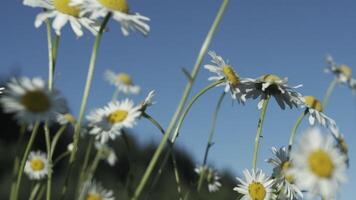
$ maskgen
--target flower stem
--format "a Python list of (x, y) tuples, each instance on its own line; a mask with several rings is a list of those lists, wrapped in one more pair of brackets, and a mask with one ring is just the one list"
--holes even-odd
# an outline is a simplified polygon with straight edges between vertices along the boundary
[(47, 182), (46, 195), (46, 200), (50, 200), (51, 198), (51, 192), (52, 174), (52, 156), (51, 145), (50, 132), (48, 127), (48, 123), (46, 123), (44, 127), (46, 146), (47, 156), (48, 164), (49, 168), (48, 166)]
[(55, 67), (56, 62), (57, 52), (59, 41), (59, 36), (56, 34), (55, 33), (54, 43), (52, 46), (52, 37), (51, 24), (49, 19), (46, 20), (47, 30), (47, 34), (48, 52), (48, 63), (49, 61), (48, 68), (48, 87), (50, 91), (51, 91), (53, 87)]
[(70, 151), (66, 151), (64, 152), (57, 157), (53, 162), (53, 166), (54, 166), (60, 161), (67, 156), (71, 155), (70, 154)]
[(40, 182), (36, 183), (36, 184), (32, 190), (30, 195), (29, 200), (34, 200), (41, 186), (41, 183)]
[(53, 139), (51, 143), (51, 148), (50, 152), (51, 156), (53, 156), (55, 149), (55, 148), (57, 144), (59, 139), (62, 135), (66, 129), (67, 127), (67, 125), (62, 125), (55, 135), (54, 135)]
[(308, 112), (307, 108), (298, 118), (291, 131), (291, 132), (288, 145), (288, 155), (289, 155), (292, 149), (292, 147), (295, 136), (296, 133), (298, 128), (303, 120), (305, 116)]
[[(209, 151), (213, 144), (213, 142), (212, 142), (216, 127), (216, 125), (218, 114), (219, 111), (224, 98), (226, 93), (224, 92), (223, 92), (219, 99), (214, 112), (213, 114), (211, 127), (207, 145), (205, 151), (202, 167), (204, 168), (206, 165)], [(205, 170), (202, 170), (202, 171), (199, 178), (197, 189), (198, 192), (200, 192), (204, 178), (205, 174)]]
[(211, 27), (207, 35), (199, 53), (195, 64), (190, 76), (189, 82), (187, 84), (185, 88), (179, 104), (171, 120), (163, 138), (160, 144), (156, 150), (142, 178), (136, 190), (134, 195), (130, 200), (137, 200), (141, 194), (141, 193), (145, 186), (153, 170), (162, 151), (165, 144), (168, 140), (171, 132), (174, 128), (176, 124), (180, 114), (186, 102), (191, 91), (192, 87), (200, 68), (202, 62), (206, 52), (215, 32), (216, 32), (218, 26), (227, 7), (229, 0), (224, 0)]
[(323, 107), (325, 108), (328, 103), (331, 96), (338, 82), (337, 79), (334, 79), (330, 84), (323, 99)]
[(23, 156), (21, 161), (19, 170), (15, 187), (15, 190), (13, 199), (16, 200), (18, 199), (18, 195), (21, 183), (23, 173), (26, 161), (35, 139), (38, 132), (39, 124), (40, 126), (39, 122), (36, 122), (33, 128), (29, 141), (27, 145)]
[(94, 139), (93, 137), (90, 137), (87, 146), (83, 164), (80, 171), (79, 182), (78, 182), (76, 195), (79, 196), (80, 190), (84, 181), (85, 173), (87, 169), (91, 153), (92, 147), (93, 147)]
[(268, 104), (270, 98), (269, 94), (266, 99), (264, 101), (261, 111), (260, 118), (259, 118), (257, 130), (255, 140), (254, 151), (253, 156), (253, 160), (252, 165), (254, 170), (256, 170), (257, 158), (258, 153), (259, 149), (260, 141), (262, 130), (263, 124), (265, 117), (265, 115)]
[(66, 174), (65, 181), (64, 185), (62, 189), (62, 195), (61, 199), (63, 199), (67, 190), (69, 179), (73, 165), (76, 159), (78, 147), (80, 136), (81, 125), (83, 121), (87, 103), (90, 91), (92, 81), (94, 73), (95, 66), (97, 55), (97, 51), (105, 28), (111, 16), (110, 12), (104, 19), (102, 23), (99, 31), (97, 35), (94, 43), (91, 57), (87, 76), (84, 92), (80, 109), (79, 116), (78, 120), (75, 126), (73, 138), (73, 150), (70, 157)]
[(177, 186), (177, 193), (178, 191), (179, 200), (183, 200), (183, 196), (182, 191), (180, 179), (179, 175), (178, 168), (175, 155), (173, 151), (172, 151), (171, 155), (173, 167), (175, 178)]

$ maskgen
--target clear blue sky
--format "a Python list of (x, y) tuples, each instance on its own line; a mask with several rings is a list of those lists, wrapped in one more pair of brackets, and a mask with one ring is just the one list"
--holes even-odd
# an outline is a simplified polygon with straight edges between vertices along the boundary
[[(209, 49), (214, 50), (230, 61), (240, 75), (247, 77), (255, 77), (267, 73), (272, 73), (288, 77), (291, 85), (303, 84), (302, 93), (322, 98), (329, 83), (333, 76), (323, 73), (325, 53), (331, 53), (337, 62), (349, 64), (356, 71), (356, 6), (356, 2), (351, 0), (244, 0), (231, 0), (226, 13)], [(145, 1), (131, 0), (131, 9), (151, 18), (151, 32), (147, 39), (136, 33), (124, 38), (118, 28), (118, 24), (113, 22), (109, 24), (111, 31), (105, 34), (99, 52), (97, 65), (88, 109), (104, 105), (111, 97), (114, 88), (103, 81), (103, 72), (107, 69), (133, 74), (136, 84), (142, 85), (143, 93), (134, 98), (138, 103), (151, 88), (157, 90), (156, 105), (148, 110), (166, 127), (177, 104), (186, 81), (181, 71), (181, 67), (191, 69), (201, 45), (221, 2), (217, 0), (209, 1), (200, 0), (162, 1), (155, 0)], [(0, 75), (5, 77), (18, 69), (25, 76), (41, 76), (47, 79), (47, 50), (45, 27), (35, 29), (33, 25), (35, 16), (40, 10), (22, 6), (21, 0), (10, 0), (2, 3), (0, 17), (2, 26), (0, 41)], [(256, 101), (248, 102), (246, 106), (233, 105), (230, 99), (226, 98), (220, 113), (214, 147), (211, 152), (209, 162), (221, 169), (227, 169), (237, 175), (245, 168), (251, 168), (252, 148), (258, 116)], [(55, 80), (56, 85), (68, 99), (70, 106), (74, 113), (78, 112), (93, 40), (93, 36), (88, 33), (78, 40), (67, 26), (62, 34)], [(340, 195), (340, 199), (353, 199), (356, 180), (356, 138), (355, 133), (356, 123), (355, 98), (347, 87), (338, 87), (326, 110), (327, 114), (336, 120), (349, 143), (351, 166), (349, 170), (349, 182), (344, 186)], [(180, 147), (192, 153), (193, 157), (201, 162), (207, 139), (212, 112), (222, 88), (218, 88), (201, 98), (187, 118), (178, 141)], [(302, 110), (280, 110), (273, 100), (268, 109), (263, 134), (259, 166), (269, 172), (271, 168), (262, 162), (271, 155), (269, 148), (273, 145), (278, 146), (285, 145), (288, 139), (290, 130)], [(160, 137), (155, 128), (143, 119), (135, 129), (137, 138), (142, 142), (158, 142)], [(209, 73), (202, 69), (198, 76), (193, 93), (208, 84)], [(206, 56), (204, 64), (210, 60)]]

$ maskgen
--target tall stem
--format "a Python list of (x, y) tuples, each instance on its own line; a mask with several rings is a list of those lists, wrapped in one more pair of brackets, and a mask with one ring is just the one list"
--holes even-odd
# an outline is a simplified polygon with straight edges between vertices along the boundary
[(338, 82), (337, 79), (334, 79), (330, 84), (323, 99), (323, 107), (325, 108), (328, 103), (331, 96)]
[(288, 155), (291, 152), (293, 143), (295, 136), (296, 133), (298, 128), (303, 120), (308, 111), (307, 108), (298, 118), (291, 131), (291, 132), (288, 145)]
[(91, 57), (87, 76), (84, 92), (80, 109), (79, 116), (78, 120), (75, 126), (75, 129), (73, 137), (73, 150), (70, 157), (66, 174), (65, 181), (62, 191), (62, 199), (64, 198), (64, 194), (66, 193), (69, 180), (69, 176), (70, 176), (73, 165), (76, 159), (76, 158), (80, 136), (81, 125), (83, 121), (87, 103), (90, 91), (92, 81), (94, 73), (95, 66), (97, 55), (97, 51), (102, 38), (103, 32), (111, 16), (110, 12), (104, 19), (102, 23), (99, 31), (97, 35), (94, 43)]
[(20, 166), (16, 183), (15, 187), (14, 198), (12, 199), (16, 200), (18, 199), (18, 195), (21, 183), (23, 172), (27, 158), (28, 158), (29, 153), (31, 149), (35, 139), (38, 132), (39, 124), (37, 121), (33, 128), (29, 141), (27, 145), (23, 156), (21, 161)]
[(253, 159), (252, 165), (254, 170), (256, 170), (257, 158), (259, 149), (260, 141), (263, 126), (264, 118), (265, 120), (265, 115), (268, 104), (270, 97), (271, 96), (267, 96), (267, 97), (264, 101), (263, 106), (261, 110), (260, 118), (259, 118), (257, 130), (255, 140), (254, 150)]
[(229, 0), (224, 0), (210, 29), (207, 35), (199, 53), (195, 64), (190, 77), (189, 81), (186, 86), (179, 104), (173, 116), (164, 136), (160, 144), (156, 150), (143, 176), (136, 190), (134, 196), (130, 199), (137, 200), (141, 194), (141, 193), (147, 182), (154, 168), (166, 142), (168, 141), (171, 132), (175, 126), (179, 116), (186, 102), (191, 91), (192, 87), (200, 68), (202, 61), (214, 34), (215, 33), (225, 11), (227, 7)]
[(50, 132), (48, 126), (48, 124), (46, 123), (44, 128), (45, 130), (45, 136), (46, 146), (47, 154), (48, 166), (47, 183), (46, 196), (46, 200), (50, 200), (51, 198), (51, 191), (52, 173), (52, 158), (51, 145)]
[[(211, 127), (209, 136), (205, 151), (204, 157), (202, 165), (203, 169), (206, 165), (209, 151), (213, 144), (213, 142), (212, 142), (216, 127), (216, 125), (218, 114), (219, 111), (224, 98), (226, 93), (224, 92), (223, 92), (219, 99), (213, 114)], [(206, 170), (202, 170), (199, 178), (197, 190), (200, 192), (204, 178), (205, 174), (204, 175), (205, 171)]]

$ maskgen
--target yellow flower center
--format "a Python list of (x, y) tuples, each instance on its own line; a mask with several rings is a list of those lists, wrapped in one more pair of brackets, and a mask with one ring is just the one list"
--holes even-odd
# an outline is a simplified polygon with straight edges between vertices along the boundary
[(222, 67), (223, 72), (227, 80), (234, 86), (238, 85), (239, 81), (239, 79), (232, 67), (230, 65), (226, 65)]
[(34, 90), (36, 91), (30, 91), (23, 95), (20, 100), (21, 104), (28, 110), (32, 112), (38, 113), (47, 111), (50, 107), (50, 101), (47, 95), (43, 92), (39, 90)]
[(282, 163), (282, 170), (284, 171), (288, 170), (291, 166), (291, 163), (288, 161), (286, 161)]
[(33, 171), (39, 171), (43, 170), (45, 165), (43, 161), (40, 159), (33, 159), (30, 161), (30, 165)]
[(309, 106), (308, 107), (312, 108), (320, 112), (323, 112), (323, 106), (321, 102), (314, 97), (312, 96), (304, 96), (305, 103)]
[(120, 109), (119, 109), (115, 111), (108, 115), (110, 116), (107, 117), (107, 121), (112, 124), (118, 123), (123, 121), (127, 118), (128, 114), (128, 111)]
[(342, 64), (344, 65), (340, 65), (338, 69), (340, 72), (342, 74), (348, 78), (349, 80), (352, 76), (352, 70), (349, 66)]
[(93, 193), (90, 194), (89, 193), (86, 199), (87, 200), (102, 200), (102, 198), (99, 194)]
[(249, 196), (250, 196), (252, 200), (264, 200), (266, 195), (266, 190), (265, 188), (261, 183), (257, 182), (252, 182), (248, 187)]
[(115, 11), (119, 11), (125, 13), (129, 13), (129, 8), (127, 2), (127, 0), (98, 0), (98, 2), (107, 8)]
[(74, 116), (69, 113), (65, 113), (67, 114), (63, 114), (65, 115), (63, 116), (65, 120), (66, 120), (71, 123), (74, 124), (76, 123), (76, 120)]
[(282, 79), (278, 76), (273, 74), (265, 74), (267, 75), (263, 75), (260, 79), (263, 81), (270, 82), (274, 82), (279, 81)]
[(294, 177), (291, 175), (287, 174), (287, 171), (291, 166), (292, 165), (290, 161), (287, 161), (283, 162), (281, 166), (282, 170), (282, 172), (286, 181), (290, 183), (293, 183), (294, 181)]
[(71, 0), (54, 0), (53, 4), (56, 10), (57, 10), (65, 14), (66, 14), (76, 17), (80, 16), (79, 15), (80, 11), (79, 7), (75, 6), (69, 6), (69, 4)]
[(318, 176), (322, 178), (329, 178), (332, 176), (334, 169), (334, 165), (329, 155), (323, 150), (320, 149), (313, 152), (309, 155), (308, 160), (309, 166), (312, 172)]
[(117, 75), (117, 80), (125, 84), (126, 85), (132, 85), (133, 83), (131, 76), (125, 73), (121, 73)]

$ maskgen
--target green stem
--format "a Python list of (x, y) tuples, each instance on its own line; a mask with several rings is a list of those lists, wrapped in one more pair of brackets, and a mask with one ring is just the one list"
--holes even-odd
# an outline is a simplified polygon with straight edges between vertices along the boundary
[(18, 195), (21, 183), (23, 172), (28, 156), (33, 144), (35, 139), (38, 132), (38, 129), (40, 124), (37, 122), (36, 122), (33, 128), (29, 141), (27, 145), (23, 156), (21, 161), (20, 166), (16, 183), (15, 187), (14, 198), (12, 199), (16, 200), (18, 199)]
[(265, 115), (268, 104), (270, 97), (271, 96), (267, 96), (267, 97), (264, 101), (263, 106), (261, 110), (260, 118), (259, 118), (257, 130), (255, 139), (254, 152), (253, 157), (253, 161), (252, 165), (254, 170), (256, 170), (257, 158), (258, 153), (259, 149), (260, 140), (262, 131), (263, 124), (265, 117)]
[(64, 152), (57, 157), (53, 162), (53, 166), (56, 166), (54, 165), (58, 164), (59, 160), (60, 161), (67, 156), (71, 155), (70, 154), (70, 151), (66, 151)]
[(46, 200), (50, 200), (51, 198), (51, 192), (52, 174), (52, 158), (51, 147), (51, 143), (50, 132), (48, 127), (48, 123), (46, 123), (44, 127), (46, 146), (47, 156), (48, 164), (49, 168), (48, 166), (47, 183), (46, 196)]
[(85, 155), (83, 164), (80, 171), (79, 182), (77, 186), (77, 190), (76, 195), (79, 196), (80, 190), (82, 186), (84, 179), (85, 173), (87, 169), (91, 153), (92, 147), (93, 147), (94, 139), (93, 137), (90, 137), (88, 142), (86, 152), (85, 150)]
[(61, 199), (63, 199), (67, 190), (69, 179), (69, 177), (71, 173), (73, 165), (76, 159), (78, 147), (80, 136), (81, 125), (83, 121), (87, 103), (93, 78), (95, 66), (97, 55), (97, 51), (102, 38), (103, 32), (111, 16), (110, 12), (104, 19), (102, 23), (99, 31), (97, 35), (94, 43), (91, 57), (87, 76), (84, 92), (81, 105), (80, 108), (79, 117), (77, 122), (75, 126), (75, 129), (73, 137), (73, 150), (70, 157), (66, 174), (65, 181), (62, 191), (62, 195)]
[(38, 195), (37, 196), (36, 200), (42, 200), (43, 199), (42, 196), (44, 195), (46, 187), (41, 187), (41, 188)]
[(38, 192), (41, 186), (41, 183), (39, 182), (37, 183), (36, 184), (34, 188), (33, 188), (29, 198), (29, 200), (34, 200), (36, 196), (36, 195)]
[(55, 149), (56, 146), (60, 138), (66, 129), (67, 127), (67, 125), (62, 125), (61, 127), (54, 136), (52, 141), (51, 144), (51, 148), (50, 152), (51, 156), (53, 156)]
[(97, 153), (92, 163), (92, 164), (88, 170), (87, 175), (85, 179), (85, 181), (90, 181), (93, 177), (95, 172), (102, 157), (102, 153), (100, 148), (97, 152)]
[(173, 167), (176, 182), (177, 186), (177, 190), (179, 198), (179, 200), (183, 200), (183, 196), (182, 191), (180, 179), (179, 175), (178, 168), (175, 155), (173, 151), (171, 155)]
[[(216, 125), (218, 114), (219, 111), (224, 98), (226, 93), (224, 92), (223, 92), (219, 99), (214, 112), (213, 114), (211, 127), (207, 145), (205, 151), (202, 167), (204, 168), (206, 165), (209, 151), (213, 144), (213, 142), (212, 142), (216, 127)], [(205, 174), (204, 175), (205, 171), (203, 169), (202, 171), (199, 178), (197, 190), (200, 192), (203, 182)]]
[(226, 80), (220, 80), (211, 84), (204, 88), (195, 95), (188, 103), (185, 109), (182, 114), (180, 119), (178, 122), (177, 127), (173, 134), (172, 140), (171, 140), (173, 144), (175, 142), (178, 136), (180, 130), (185, 119), (185, 118), (190, 110), (192, 106), (200, 96), (201, 96), (209, 90), (220, 84), (224, 82)]
[(305, 116), (308, 112), (307, 108), (298, 118), (291, 131), (291, 132), (288, 145), (288, 155), (291, 152), (293, 143), (295, 136), (296, 133), (298, 128), (303, 120)]
[(112, 97), (112, 101), (116, 101), (118, 97), (119, 93), (119, 91), (117, 87), (114, 92)]
[(153, 170), (162, 151), (165, 144), (168, 140), (171, 132), (174, 128), (181, 112), (182, 111), (190, 93), (194, 82), (198, 73), (205, 54), (212, 39), (214, 34), (215, 33), (224, 13), (227, 7), (229, 0), (224, 0), (211, 27), (207, 35), (199, 53), (196, 62), (192, 71), (190, 79), (186, 86), (182, 96), (179, 104), (172, 118), (165, 134), (160, 144), (156, 150), (142, 178), (136, 190), (134, 195), (130, 200), (137, 200), (141, 194), (141, 193), (145, 186)]
[(59, 37), (56, 33), (54, 39), (54, 44), (52, 44), (52, 37), (51, 24), (49, 19), (46, 20), (47, 30), (47, 34), (48, 52), (48, 63), (48, 87), (50, 91), (51, 91), (53, 87), (54, 77), (55, 67), (57, 55), (58, 46), (59, 42)]
[(338, 82), (337, 79), (334, 79), (330, 84), (327, 90), (323, 100), (323, 107), (325, 108), (328, 103), (331, 96)]

